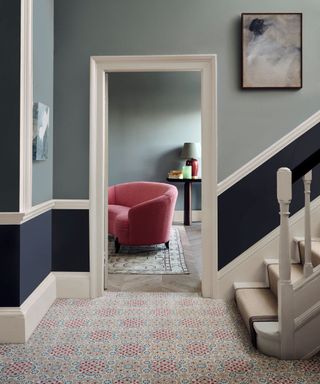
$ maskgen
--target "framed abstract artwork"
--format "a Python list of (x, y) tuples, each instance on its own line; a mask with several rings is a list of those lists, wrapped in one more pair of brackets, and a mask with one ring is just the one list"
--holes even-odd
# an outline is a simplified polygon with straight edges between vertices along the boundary
[(49, 107), (36, 101), (33, 105), (33, 160), (39, 161), (48, 159), (48, 138), (49, 116)]
[(247, 89), (298, 89), (302, 88), (302, 13), (242, 13), (241, 18), (242, 46), (242, 76), (241, 87)]

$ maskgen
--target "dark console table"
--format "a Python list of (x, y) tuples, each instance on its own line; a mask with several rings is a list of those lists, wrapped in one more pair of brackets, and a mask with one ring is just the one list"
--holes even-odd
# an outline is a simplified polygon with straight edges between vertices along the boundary
[(191, 225), (192, 221), (192, 184), (195, 183), (201, 183), (202, 179), (201, 178), (193, 179), (177, 179), (167, 178), (167, 181), (171, 183), (184, 183), (184, 225)]

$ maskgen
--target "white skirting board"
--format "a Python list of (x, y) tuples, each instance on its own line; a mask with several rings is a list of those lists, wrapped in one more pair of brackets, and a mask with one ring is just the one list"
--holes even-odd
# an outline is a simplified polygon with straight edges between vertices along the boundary
[(53, 272), (56, 279), (57, 293), (57, 298), (90, 298), (90, 272)]
[[(173, 221), (175, 222), (179, 222), (183, 223), (184, 219), (184, 211), (175, 211)], [(202, 218), (201, 211), (201, 210), (192, 210), (192, 221), (201, 221), (201, 216)]]
[(90, 298), (90, 272), (51, 272), (22, 304), (20, 307), (4, 307), (0, 308), (0, 343), (25, 343), (29, 338), (46, 313), (57, 298)]
[[(230, 263), (219, 271), (218, 275), (219, 287), (219, 297), (226, 299), (232, 298), (234, 293), (233, 288), (233, 282), (265, 282), (265, 268), (263, 262), (264, 259), (277, 259), (279, 250), (279, 227), (278, 227), (240, 255)], [(290, 218), (290, 237), (292, 246), (291, 255), (294, 256), (295, 248), (296, 244), (293, 238), (304, 236), (304, 209), (302, 209)], [(318, 237), (318, 231), (320, 224), (320, 196), (311, 203), (311, 219), (312, 237)], [(232, 241), (232, 235), (230, 235), (230, 241)]]
[(56, 298), (56, 280), (53, 274), (51, 272), (23, 303), (20, 307), (8, 308), (0, 308), (0, 343), (22, 343), (26, 342), (42, 319)]

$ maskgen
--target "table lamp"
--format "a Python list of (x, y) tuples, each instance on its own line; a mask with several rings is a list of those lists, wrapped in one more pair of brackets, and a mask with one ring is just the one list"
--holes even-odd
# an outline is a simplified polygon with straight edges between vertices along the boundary
[(201, 158), (200, 143), (184, 143), (181, 154), (181, 158), (186, 159), (187, 159), (186, 164), (186, 165), (190, 165), (192, 168), (192, 178), (196, 179), (198, 176), (198, 168), (199, 170), (198, 162), (197, 158)]

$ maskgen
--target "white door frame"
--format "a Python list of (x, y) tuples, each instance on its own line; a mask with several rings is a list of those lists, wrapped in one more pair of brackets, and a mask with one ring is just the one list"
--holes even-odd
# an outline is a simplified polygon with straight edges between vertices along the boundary
[(108, 155), (108, 112), (105, 107), (107, 102), (106, 73), (117, 72), (176, 72), (197, 71), (201, 73), (201, 131), (202, 153), (202, 293), (204, 297), (218, 297), (217, 229), (217, 59), (216, 55), (164, 55), (152, 56), (91, 56), (90, 71), (90, 190), (89, 194), (90, 202), (90, 290), (92, 299), (103, 295), (104, 289), (104, 258), (105, 236), (108, 224), (105, 220), (105, 212), (107, 205), (104, 200), (106, 194), (105, 187), (108, 183)]
[(20, 67), (20, 169), (19, 192), (19, 212), (24, 213), (28, 212), (32, 210), (32, 172), (33, 162), (32, 157), (33, 115), (33, 0), (25, 0), (21, 2), (21, 44)]

